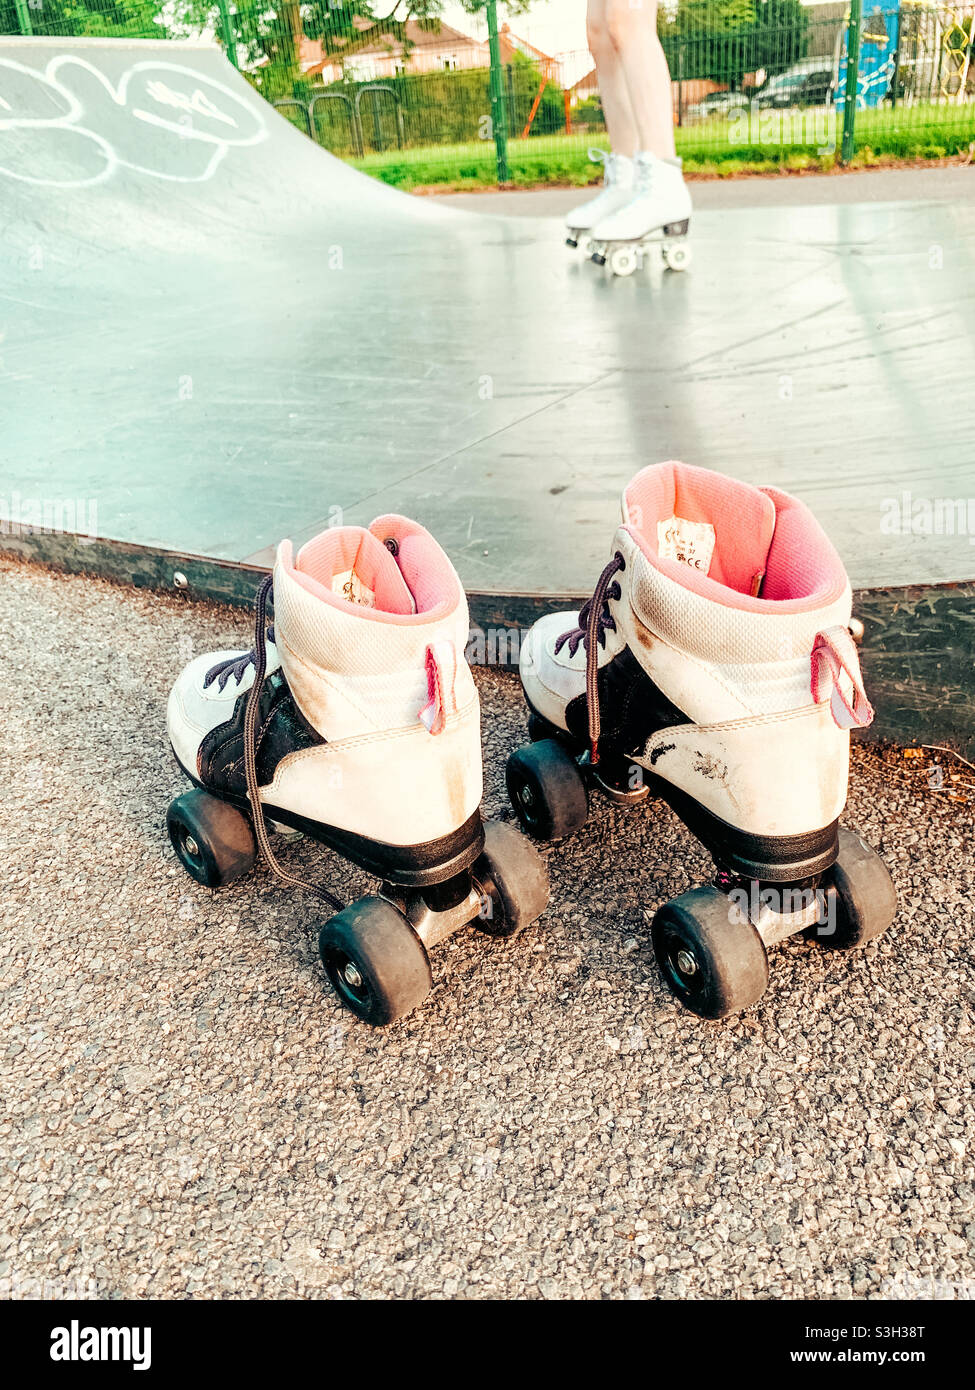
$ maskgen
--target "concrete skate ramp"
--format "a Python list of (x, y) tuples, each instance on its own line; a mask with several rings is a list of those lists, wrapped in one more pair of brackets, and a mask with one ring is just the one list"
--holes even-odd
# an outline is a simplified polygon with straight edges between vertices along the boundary
[(562, 246), (557, 224), (465, 214), (398, 193), (352, 170), (297, 133), (212, 48), (163, 42), (3, 40), (0, 44), (0, 388), (3, 400), (0, 542), (27, 554), (145, 582), (169, 582), (179, 568), (191, 591), (239, 599), (281, 535), (300, 541), (337, 517), (361, 523), (390, 508), (417, 516), (446, 544), (485, 621), (519, 622), (557, 596), (586, 593), (607, 555), (622, 483), (643, 463), (674, 456), (787, 488), (807, 500), (833, 535), (864, 598), (874, 676), (896, 692), (899, 726), (942, 730), (971, 725), (971, 643), (957, 649), (973, 590), (949, 586), (975, 579), (975, 545), (964, 527), (915, 525), (914, 504), (975, 494), (971, 459), (975, 203), (744, 210), (696, 217), (693, 272), (667, 275), (656, 262), (631, 280), (614, 280)]

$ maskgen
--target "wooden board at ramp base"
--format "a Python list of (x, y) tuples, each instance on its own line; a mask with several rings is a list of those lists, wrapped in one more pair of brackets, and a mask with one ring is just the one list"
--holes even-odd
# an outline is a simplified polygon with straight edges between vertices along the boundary
[[(906, 744), (939, 743), (975, 760), (975, 707), (973, 701), (975, 658), (971, 634), (975, 609), (975, 585), (944, 584), (854, 591), (854, 612), (865, 623), (861, 657), (876, 717), (872, 726), (857, 736)], [(250, 608), (266, 567), (158, 550), (150, 547), (64, 535), (16, 537), (0, 530), (0, 551), (76, 574), (90, 574), (139, 587), (177, 593), (188, 601), (205, 600)], [(468, 591), (472, 635), (468, 653), (472, 663), (515, 670), (523, 634), (535, 620), (557, 607), (578, 608), (588, 594), (548, 595)]]

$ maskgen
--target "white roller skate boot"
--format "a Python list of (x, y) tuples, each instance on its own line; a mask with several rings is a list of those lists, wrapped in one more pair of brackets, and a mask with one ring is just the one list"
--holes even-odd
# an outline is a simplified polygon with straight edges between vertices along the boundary
[(826, 947), (849, 948), (881, 934), (894, 918), (897, 897), (880, 856), (838, 823), (847, 794), (850, 729), (872, 721), (851, 630), (851, 589), (841, 560), (805, 505), (775, 488), (756, 488), (710, 471), (670, 462), (644, 469), (627, 487), (611, 560), (582, 612), (550, 615), (535, 623), (521, 649), (521, 672), (534, 743), (511, 755), (507, 771), (509, 795), (525, 829), (542, 839), (558, 839), (580, 828), (588, 816), (588, 787), (597, 787), (618, 801), (637, 802), (651, 795), (663, 797), (709, 850), (717, 867), (715, 883), (683, 895), (659, 909), (651, 928), (658, 960), (669, 987), (694, 1012), (713, 1019), (756, 1002), (768, 984), (767, 945), (809, 927)]
[(680, 159), (663, 159), (646, 152), (636, 155), (633, 196), (622, 208), (599, 221), (592, 229), (592, 260), (599, 265), (609, 264), (614, 273), (621, 276), (632, 274), (642, 263), (648, 245), (652, 242), (660, 244), (666, 267), (676, 271), (687, 269), (691, 259), (688, 235), (692, 208), (690, 194), (683, 177)]
[[(400, 516), (384, 516), (368, 527), (329, 528), (293, 555), (290, 541), (280, 543), (273, 572), (258, 590), (254, 651), (207, 654), (191, 662), (172, 688), (167, 711), (168, 733), (178, 762), (195, 787), (170, 805), (167, 822), (174, 849), (190, 876), (211, 888), (229, 883), (252, 867), (258, 847), (273, 872), (290, 883), (311, 887), (280, 867), (268, 839), (272, 827), (296, 830), (336, 851), (382, 881), (379, 893), (345, 907), (324, 888), (313, 889), (340, 911), (321, 930), (319, 945), (324, 968), (344, 1003), (368, 1023), (385, 1024), (416, 1007), (432, 987), (428, 948), (471, 920), (493, 935), (512, 935), (540, 915), (548, 898), (545, 870), (533, 847), (510, 826), (482, 824), (479, 808), (482, 791), (479, 701), (464, 651), (470, 630), (466, 597), (448, 557), (424, 528)], [(265, 626), (273, 582), (274, 626)]]
[(565, 216), (566, 244), (572, 248), (577, 247), (581, 238), (590, 232), (597, 223), (621, 208), (632, 199), (634, 184), (634, 164), (630, 157), (592, 148), (589, 153), (591, 161), (604, 163), (604, 180), (600, 193), (572, 210)]

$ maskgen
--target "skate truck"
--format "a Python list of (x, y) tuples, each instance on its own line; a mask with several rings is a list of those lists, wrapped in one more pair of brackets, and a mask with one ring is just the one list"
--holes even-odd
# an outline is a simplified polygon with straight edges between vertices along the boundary
[(688, 239), (689, 219), (683, 220), (655, 229), (646, 235), (622, 239), (605, 239), (593, 236), (590, 246), (590, 257), (594, 264), (608, 267), (615, 276), (624, 277), (631, 275), (641, 268), (651, 248), (659, 248), (665, 267), (675, 272), (681, 272), (689, 268), (692, 258), (691, 246)]
[(590, 789), (630, 807), (661, 797), (708, 850), (716, 866), (715, 879), (662, 905), (654, 916), (650, 931), (659, 968), (671, 992), (696, 1015), (713, 1020), (754, 1004), (768, 987), (768, 947), (802, 931), (829, 949), (848, 950), (881, 935), (895, 918), (896, 896), (886, 865), (856, 833), (839, 825), (847, 794), (850, 731), (873, 718), (860, 676), (849, 580), (833, 547), (805, 505), (775, 488), (756, 488), (703, 469), (671, 462), (643, 469), (623, 493), (623, 521), (592, 597), (578, 613), (548, 615), (533, 626), (521, 648), (521, 676), (529, 712), (530, 744), (511, 755), (506, 772), (509, 795), (524, 829), (539, 840), (560, 840), (579, 830), (588, 819)]
[[(197, 658), (182, 672), (170, 695), (166, 722), (174, 755), (194, 787), (173, 800), (166, 819), (172, 846), (190, 877), (211, 889), (228, 885), (249, 871), (259, 853), (277, 878), (315, 893), (336, 911), (319, 931), (318, 946), (325, 973), (344, 1004), (368, 1024), (386, 1025), (421, 1005), (432, 987), (430, 950), (470, 922), (491, 936), (513, 936), (540, 916), (549, 900), (546, 867), (532, 844), (512, 826), (482, 821), (480, 719), (477, 692), (464, 654), (469, 628), (466, 596), (446, 555), (423, 528), (403, 517), (385, 516), (369, 527), (332, 527), (293, 555), (290, 541), (280, 543), (274, 571), (257, 593), (254, 650), (217, 652)], [(347, 905), (325, 888), (282, 868), (270, 840), (298, 831), (381, 881), (378, 892)], [(273, 582), (274, 623), (267, 624)]]

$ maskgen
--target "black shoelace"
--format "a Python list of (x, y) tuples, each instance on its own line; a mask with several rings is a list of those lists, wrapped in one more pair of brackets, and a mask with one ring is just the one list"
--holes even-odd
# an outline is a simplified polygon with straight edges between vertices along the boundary
[(205, 685), (223, 675), (221, 690), (233, 671), (238, 681), (251, 663), (255, 668), (254, 681), (247, 695), (244, 729), (244, 759), (247, 794), (251, 806), (253, 827), (259, 851), (270, 872), (283, 882), (316, 893), (338, 911), (346, 905), (322, 886), (308, 882), (281, 867), (272, 851), (260, 790), (257, 765), (259, 708), (267, 667), (266, 642), (274, 640), (272, 627), (267, 626), (267, 604), (272, 591), (273, 577), (269, 574), (263, 581), (258, 591), (255, 606), (255, 648), (241, 657), (214, 666), (205, 678)]
[(592, 596), (580, 611), (578, 627), (560, 635), (553, 647), (556, 655), (567, 642), (571, 657), (576, 655), (580, 641), (586, 645), (586, 691), (591, 765), (596, 766), (599, 761), (600, 715), (598, 691), (598, 650), (605, 645), (607, 631), (616, 631), (616, 623), (609, 610), (609, 601), (621, 599), (621, 586), (613, 577), (626, 569), (621, 553), (617, 552), (599, 576)]

